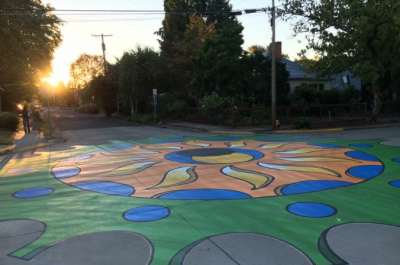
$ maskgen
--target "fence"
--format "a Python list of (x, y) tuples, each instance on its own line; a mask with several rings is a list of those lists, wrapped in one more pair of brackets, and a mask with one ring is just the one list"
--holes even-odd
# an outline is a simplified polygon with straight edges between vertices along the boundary
[[(326, 123), (334, 121), (345, 121), (354, 125), (359, 121), (365, 121), (370, 114), (365, 103), (359, 104), (346, 104), (324, 105), (296, 106), (280, 106), (276, 108), (277, 118), (282, 123), (289, 124), (295, 119), (301, 117), (310, 117), (313, 121), (314, 127), (320, 127), (317, 123)], [(271, 108), (241, 108), (210, 110), (203, 110), (195, 108), (188, 108), (187, 112), (186, 121), (198, 123), (228, 126), (253, 126), (270, 124)], [(391, 116), (398, 115), (399, 111), (392, 103), (383, 103), (380, 112), (380, 116)]]

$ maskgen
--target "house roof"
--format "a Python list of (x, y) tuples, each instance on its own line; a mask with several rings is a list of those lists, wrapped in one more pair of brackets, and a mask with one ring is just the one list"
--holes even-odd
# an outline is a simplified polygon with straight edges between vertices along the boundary
[[(286, 64), (286, 69), (289, 73), (289, 80), (294, 79), (324, 79), (322, 78), (317, 78), (316, 74), (314, 73), (307, 73), (306, 71), (306, 67), (303, 66), (295, 62), (289, 60), (285, 58), (281, 58), (280, 61), (285, 64)], [(271, 57), (271, 54), (268, 52), (264, 52), (263, 55), (267, 57)]]

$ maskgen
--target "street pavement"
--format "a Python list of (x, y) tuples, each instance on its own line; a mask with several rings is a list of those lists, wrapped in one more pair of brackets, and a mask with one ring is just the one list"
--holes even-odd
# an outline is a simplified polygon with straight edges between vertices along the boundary
[[(237, 130), (230, 133), (211, 133), (165, 126), (145, 126), (67, 110), (51, 109), (52, 121), (59, 129), (66, 142), (0, 157), (0, 265), (38, 264), (154, 264), (223, 264), (326, 265), (330, 264), (391, 265), (400, 264), (400, 127), (383, 128), (327, 133), (280, 135), (274, 134), (242, 134)], [(230, 131), (226, 127), (217, 130)]]

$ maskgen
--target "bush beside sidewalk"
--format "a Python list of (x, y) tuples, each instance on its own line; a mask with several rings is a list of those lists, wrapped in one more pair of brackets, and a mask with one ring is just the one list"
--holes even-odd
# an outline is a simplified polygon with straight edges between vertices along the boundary
[[(49, 135), (48, 122), (41, 119), (39, 113), (34, 113), (30, 119), (30, 125), (31, 131), (29, 134), (25, 134), (22, 123), (21, 121), (17, 131), (11, 132), (14, 134), (12, 138), (9, 136), (8, 140), (5, 140), (3, 145), (0, 145), (0, 155), (5, 154), (12, 152), (16, 152), (23, 151), (46, 146), (65, 141), (64, 139), (61, 139), (60, 135), (57, 129), (52, 125), (52, 139), (55, 140), (51, 142), (47, 141), (50, 139)], [(9, 131), (6, 135), (10, 135)], [(2, 135), (0, 130), (0, 136)]]

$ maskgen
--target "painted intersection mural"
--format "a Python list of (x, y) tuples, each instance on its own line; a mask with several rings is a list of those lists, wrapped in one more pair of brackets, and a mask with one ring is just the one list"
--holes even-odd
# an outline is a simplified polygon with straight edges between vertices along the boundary
[[(39, 152), (33, 151), (0, 157), (0, 255), (16, 258), (31, 264), (86, 264), (87, 259), (96, 264), (114, 264), (116, 255), (122, 259), (135, 260), (135, 264), (319, 264), (399, 264), (400, 220), (400, 148), (383, 144), (382, 140), (354, 141), (329, 138), (321, 139), (282, 138), (278, 140), (262, 136), (218, 136), (205, 138), (191, 137), (121, 142), (97, 146), (76, 146), (72, 149), (54, 152)], [(88, 246), (100, 241), (104, 243), (95, 251), (88, 247), (84, 256), (74, 254), (82, 244)], [(21, 235), (16, 242), (8, 233), (19, 231)]]

